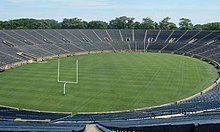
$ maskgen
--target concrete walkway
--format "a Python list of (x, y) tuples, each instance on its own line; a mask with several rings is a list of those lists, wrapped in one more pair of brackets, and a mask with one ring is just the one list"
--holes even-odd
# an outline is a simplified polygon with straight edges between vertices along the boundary
[(103, 132), (97, 128), (95, 124), (87, 124), (86, 127), (86, 132)]

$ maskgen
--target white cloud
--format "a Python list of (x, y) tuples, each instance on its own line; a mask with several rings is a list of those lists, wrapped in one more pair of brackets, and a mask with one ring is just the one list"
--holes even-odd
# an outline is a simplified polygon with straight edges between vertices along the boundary
[(7, 0), (7, 2), (14, 3), (28, 3), (36, 1), (37, 0)]
[(103, 6), (107, 5), (108, 1), (109, 0), (48, 0), (48, 1), (57, 3), (65, 5), (74, 6), (86, 7), (87, 6)]
[[(141, 21), (143, 17), (150, 17), (157, 22), (166, 16), (170, 16), (174, 22), (178, 23), (179, 18), (184, 16), (192, 19), (194, 23), (204, 23), (210, 21), (219, 21), (220, 19), (218, 14), (219, 10), (220, 2), (219, 0), (215, 0), (215, 2), (204, 1), (198, 0), (175, 0), (177, 1), (170, 0), (166, 0), (162, 1), (158, 0), (138, 0), (134, 1), (124, 0), (0, 0), (0, 19), (11, 19), (24, 17), (39, 18), (53, 18), (61, 21), (63, 17), (64, 18), (78, 17), (88, 21), (95, 19), (96, 20), (103, 20), (108, 21), (116, 17), (122, 16), (124, 15), (134, 17), (139, 21)], [(196, 4), (190, 1), (198, 2)]]
[(99, 7), (108, 5), (109, 1), (110, 0), (7, 0), (8, 2), (16, 4), (35, 4), (32, 6), (41, 6), (39, 7), (45, 6), (49, 6), (62, 7), (66, 6), (67, 7), (82, 7), (80, 8), (87, 7)]

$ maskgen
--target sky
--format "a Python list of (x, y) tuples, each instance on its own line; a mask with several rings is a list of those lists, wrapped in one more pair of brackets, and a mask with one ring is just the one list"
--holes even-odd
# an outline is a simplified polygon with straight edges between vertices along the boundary
[(220, 0), (0, 0), (0, 20), (8, 20), (22, 18), (47, 19), (54, 19), (60, 22), (65, 18), (73, 18), (77, 17), (86, 21), (97, 20), (102, 20), (107, 22), (117, 17), (124, 16), (132, 17), (137, 18), (134, 20), (141, 22), (142, 18), (149, 17), (158, 22), (167, 16), (171, 17), (171, 21), (178, 24), (180, 18), (187, 18), (191, 19), (194, 24), (203, 24), (213, 22), (220, 22)]

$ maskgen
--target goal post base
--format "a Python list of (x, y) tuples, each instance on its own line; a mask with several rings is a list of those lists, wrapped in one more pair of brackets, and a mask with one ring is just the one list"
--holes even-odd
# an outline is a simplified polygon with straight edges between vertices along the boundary
[(64, 85), (64, 93), (62, 94), (66, 95), (66, 84), (69, 82), (65, 82)]

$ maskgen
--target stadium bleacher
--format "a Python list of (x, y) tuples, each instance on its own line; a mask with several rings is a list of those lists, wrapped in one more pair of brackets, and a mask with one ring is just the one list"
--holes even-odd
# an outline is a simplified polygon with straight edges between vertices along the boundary
[[(116, 29), (100, 30), (97, 29), (93, 30), (74, 29), (62, 30), (45, 30), (0, 30), (0, 67), (6, 65), (16, 63), (23, 61), (27, 61), (29, 57), (47, 57), (50, 56), (66, 54), (72, 54), (81, 52), (102, 51), (148, 51), (187, 54), (198, 56), (202, 58), (207, 58), (215, 63), (219, 66), (220, 62), (220, 31), (172, 31), (150, 30), (134, 30), (126, 29), (120, 30)], [(124, 112), (92, 114), (79, 114), (75, 115), (58, 113), (39, 112), (33, 111), (22, 110), (4, 107), (0, 107), (0, 131), (11, 130), (18, 130), (27, 131), (32, 130), (36, 131), (45, 129), (49, 131), (57, 130), (76, 131), (84, 131), (85, 127), (85, 124), (74, 124), (73, 122), (96, 122), (98, 127), (101, 129), (119, 131), (132, 130), (136, 131), (143, 130), (155, 130), (162, 131), (168, 129), (174, 131), (176, 130), (189, 131), (196, 129), (201, 129), (208, 130), (211, 123), (216, 124), (220, 124), (220, 112), (216, 111), (216, 110), (220, 109), (220, 84), (216, 84), (214, 88), (193, 98), (167, 105), (147, 109)], [(34, 123), (26, 123), (16, 122), (14, 121), (19, 118), (25, 120), (43, 120), (58, 121), (71, 122), (70, 124), (50, 124), (44, 123), (40, 124)], [(152, 119), (161, 116), (175, 115), (180, 113), (182, 116), (160, 119)], [(30, 55), (27, 58), (23, 56), (18, 56), (19, 51)], [(213, 111), (214, 110), (216, 112), (203, 113), (206, 111)], [(210, 120), (214, 118), (216, 120)]]
[(0, 121), (0, 131), (36, 131), (59, 132), (84, 132), (85, 130), (85, 124), (79, 123), (38, 123), (24, 122), (6, 121)]
[(157, 43), (168, 43), (170, 37), (173, 33), (175, 31), (169, 31), (163, 30), (165, 31), (160, 31), (160, 32), (157, 37), (156, 40)]
[[(101, 121), (96, 124), (104, 127), (104, 130), (119, 131), (153, 131), (162, 132), (166, 131), (173, 132), (179, 131), (177, 132), (192, 132), (196, 131), (203, 132), (211, 131), (219, 129), (219, 121), (218, 123), (219, 117), (220, 119), (219, 113), (211, 113), (213, 114), (207, 113), (203, 113), (201, 114), (187, 115), (168, 118), (160, 118), (150, 119), (136, 120), (116, 121)], [(214, 130), (213, 126), (215, 126)]]

